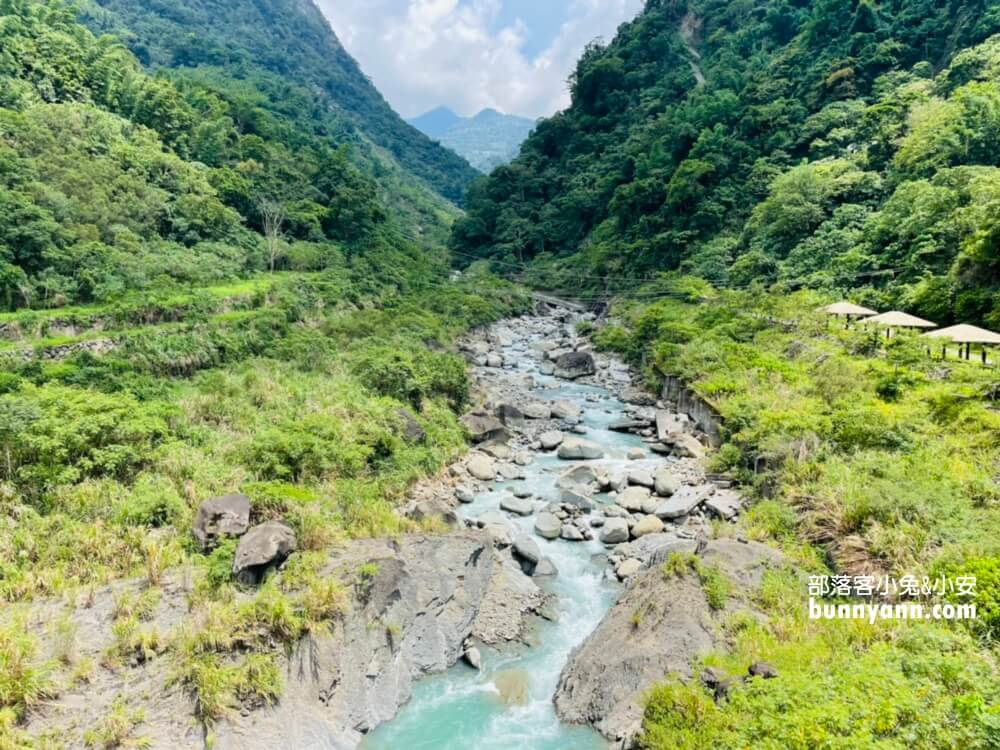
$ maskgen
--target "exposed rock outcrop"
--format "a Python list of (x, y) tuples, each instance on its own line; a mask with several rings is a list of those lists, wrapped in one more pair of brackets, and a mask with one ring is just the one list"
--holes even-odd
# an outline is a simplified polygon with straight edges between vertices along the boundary
[[(563, 720), (592, 726), (609, 739), (626, 742), (640, 730), (645, 692), (669, 673), (691, 676), (692, 662), (701, 655), (724, 646), (719, 626), (721, 615), (710, 608), (698, 579), (694, 574), (666, 577), (658, 567), (636, 574), (638, 561), (619, 565), (619, 576), (629, 579), (630, 585), (598, 627), (581, 646), (575, 649), (561, 675), (555, 698), (557, 712)], [(709, 541), (703, 553), (704, 564), (717, 564), (734, 582), (734, 591), (750, 592), (757, 587), (765, 570), (781, 562), (780, 554), (768, 546), (728, 540)], [(727, 611), (749, 607), (743, 600), (733, 597), (727, 605)]]

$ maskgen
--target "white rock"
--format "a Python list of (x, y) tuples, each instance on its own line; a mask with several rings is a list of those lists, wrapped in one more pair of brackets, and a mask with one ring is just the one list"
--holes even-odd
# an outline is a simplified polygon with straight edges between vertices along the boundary
[(602, 448), (597, 444), (586, 440), (575, 438), (568, 438), (563, 441), (558, 451), (559, 458), (566, 460), (594, 460), (603, 458), (604, 452)]
[(641, 511), (644, 505), (650, 499), (650, 492), (646, 487), (633, 486), (623, 491), (616, 499), (616, 504), (621, 507), (630, 512), (636, 512)]
[(466, 463), (466, 468), (471, 476), (482, 481), (489, 481), (495, 479), (496, 475), (496, 468), (494, 460), (490, 457), (481, 453), (474, 453), (468, 459)]
[(665, 526), (662, 520), (654, 515), (647, 515), (635, 524), (631, 530), (632, 536), (637, 539), (650, 534), (660, 533), (664, 530)]
[(621, 544), (627, 542), (629, 538), (629, 531), (627, 523), (624, 518), (608, 518), (600, 534), (600, 541), (607, 545)]
[(620, 563), (616, 568), (615, 571), (619, 579), (624, 580), (638, 573), (642, 568), (642, 562), (634, 558), (629, 558)]

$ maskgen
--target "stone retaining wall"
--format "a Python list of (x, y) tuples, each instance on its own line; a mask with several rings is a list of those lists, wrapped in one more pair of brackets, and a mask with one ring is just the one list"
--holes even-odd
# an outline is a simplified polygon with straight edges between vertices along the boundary
[(675, 403), (677, 411), (690, 417), (697, 426), (708, 438), (712, 447), (718, 448), (721, 444), (720, 427), (722, 423), (722, 417), (715, 408), (709, 402), (687, 387), (683, 380), (673, 375), (666, 375), (664, 380), (660, 395), (663, 400)]

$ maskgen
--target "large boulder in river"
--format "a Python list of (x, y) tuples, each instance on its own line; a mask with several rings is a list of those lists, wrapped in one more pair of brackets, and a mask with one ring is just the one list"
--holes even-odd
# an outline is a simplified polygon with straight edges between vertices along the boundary
[(602, 448), (597, 444), (586, 440), (575, 438), (566, 438), (560, 446), (558, 452), (558, 458), (566, 460), (594, 460), (603, 458), (604, 452)]
[(509, 438), (509, 434), (503, 423), (494, 416), (470, 413), (463, 416), (460, 420), (474, 442), (479, 443), (490, 440), (503, 442)]
[(249, 527), (251, 504), (250, 499), (243, 495), (235, 494), (212, 498), (203, 502), (198, 509), (192, 529), (200, 550), (204, 552), (211, 550), (225, 537), (235, 537), (244, 534)]
[(630, 512), (637, 512), (641, 511), (648, 501), (651, 496), (650, 489), (639, 486), (633, 486), (626, 489), (619, 494), (616, 499), (616, 504)]
[(520, 409), (512, 404), (502, 404), (496, 408), (496, 415), (505, 426), (513, 428), (523, 426), (525, 415)]
[(563, 441), (565, 436), (563, 432), (554, 430), (543, 432), (539, 437), (539, 441), (543, 450), (552, 450), (558, 447)]
[(541, 402), (533, 402), (525, 405), (522, 410), (526, 418), (540, 420), (548, 419), (552, 416), (552, 412), (550, 406)]
[(644, 699), (650, 688), (671, 673), (690, 678), (695, 660), (707, 653), (725, 647), (726, 632), (721, 623), (734, 612), (749, 610), (753, 592), (758, 588), (765, 570), (782, 562), (779, 552), (762, 545), (723, 539), (709, 541), (702, 557), (707, 565), (717, 564), (733, 584), (733, 592), (745, 592), (745, 597), (731, 597), (722, 612), (711, 609), (696, 573), (664, 576), (660, 564), (636, 573), (634, 563), (621, 573), (629, 573), (629, 586), (594, 632), (573, 652), (561, 675), (554, 700), (559, 718), (571, 724), (588, 724), (620, 747), (631, 747), (631, 740), (641, 727)]
[(588, 352), (568, 352), (558, 357), (555, 361), (555, 376), (566, 379), (574, 379), (595, 374), (596, 370), (595, 362), (592, 354)]
[(607, 518), (601, 530), (599, 538), (601, 542), (607, 545), (612, 545), (624, 543), (629, 540), (629, 530), (627, 522), (624, 518)]
[(495, 461), (489, 456), (482, 453), (474, 453), (466, 460), (466, 469), (471, 476), (481, 481), (491, 481), (495, 479), (497, 471)]
[(676, 493), (682, 486), (681, 479), (675, 474), (667, 468), (661, 468), (654, 474), (654, 488), (656, 493), (662, 497), (670, 497)]
[(540, 536), (546, 539), (555, 539), (559, 537), (562, 529), (562, 522), (558, 517), (551, 513), (547, 512), (539, 512), (536, 517), (534, 528), (536, 533)]
[(297, 547), (296, 537), (292, 529), (280, 522), (268, 522), (252, 528), (241, 538), (235, 553), (232, 571), (238, 581), (251, 584), (260, 582), (268, 570), (281, 564)]
[(574, 420), (579, 419), (582, 414), (582, 408), (574, 402), (563, 400), (553, 402), (550, 409), (552, 418), (564, 420)]

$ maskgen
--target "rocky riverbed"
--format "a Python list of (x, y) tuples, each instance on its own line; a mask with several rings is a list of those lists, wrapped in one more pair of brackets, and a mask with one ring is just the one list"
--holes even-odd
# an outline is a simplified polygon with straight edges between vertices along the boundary
[[(586, 315), (546, 308), (535, 315), (497, 324), (460, 342), (475, 381), (472, 409), (462, 418), (475, 448), (435, 478), (418, 484), (400, 512), (451, 528), (442, 534), (346, 542), (331, 554), (323, 575), (350, 582), (362, 567), (372, 571), (364, 587), (353, 586), (347, 611), (328, 631), (311, 634), (279, 657), (286, 687), (277, 705), (247, 709), (218, 721), (212, 729), (212, 746), (224, 750), (328, 750), (455, 747), (599, 750), (610, 739), (627, 742), (637, 727), (640, 693), (717, 641), (690, 624), (705, 608), (664, 611), (649, 638), (637, 639), (624, 626), (635, 600), (693, 602), (698, 596), (664, 579), (657, 569), (673, 550), (703, 552), (726, 542), (709, 542), (711, 518), (731, 519), (741, 510), (741, 498), (722, 481), (710, 481), (701, 465), (705, 449), (691, 422), (640, 387), (625, 364), (595, 351), (575, 327)], [(125, 693), (144, 710), (137, 734), (150, 738), (152, 748), (205, 748), (207, 740), (191, 696), (174, 678), (166, 655), (95, 670), (90, 681), (65, 691), (31, 714), (29, 730), (59, 736), (67, 747), (82, 747), (83, 730)], [(234, 573), (251, 586), (267, 568), (296, 553), (291, 530), (274, 521), (250, 528), (247, 498), (231, 496), (202, 504), (194, 532), (199, 545), (209, 549), (219, 534), (240, 536)], [(60, 616), (76, 634), (78, 658), (97, 663), (114, 644), (114, 610), (124, 591), (142, 589), (139, 581), (119, 583), (90, 593), (85, 603), (42, 602), (32, 606), (25, 621), (55, 655), (49, 624)], [(192, 582), (184, 571), (175, 571), (161, 583), (162, 594), (144, 626), (167, 637), (184, 625)], [(752, 545), (728, 550), (740, 560)], [(669, 639), (669, 659), (657, 638)]]
[[(365, 738), (364, 750), (453, 747), (499, 748), (526, 747), (536, 750), (604, 748), (608, 739), (627, 743), (638, 727), (641, 693), (675, 666), (718, 644), (712, 636), (693, 637), (689, 626), (672, 635), (670, 659), (664, 661), (654, 634), (643, 640), (643, 658), (625, 643), (635, 634), (619, 625), (627, 618), (618, 604), (640, 586), (643, 597), (692, 602), (694, 598), (658, 571), (671, 552), (703, 552), (710, 535), (713, 516), (730, 520), (741, 510), (742, 498), (723, 481), (710, 481), (702, 467), (705, 449), (691, 422), (641, 387), (627, 366), (596, 351), (575, 329), (581, 317), (570, 312), (554, 311), (499, 324), (461, 342), (475, 378), (474, 408), (462, 419), (476, 443), (473, 451), (436, 480), (416, 489), (407, 512), (419, 516), (437, 516), (452, 524), (485, 531), (500, 555), (509, 555), (549, 596), (542, 609), (545, 620), (531, 635), (531, 649), (494, 651), (470, 640), (473, 657), (446, 674), (420, 683), (400, 716)], [(702, 595), (700, 606), (687, 611), (705, 634), (712, 618)], [(519, 689), (513, 701), (509, 693), (511, 674), (518, 674)], [(666, 616), (661, 623), (684, 624)]]

